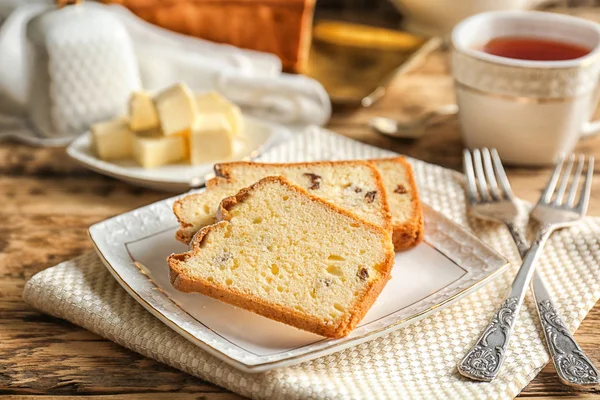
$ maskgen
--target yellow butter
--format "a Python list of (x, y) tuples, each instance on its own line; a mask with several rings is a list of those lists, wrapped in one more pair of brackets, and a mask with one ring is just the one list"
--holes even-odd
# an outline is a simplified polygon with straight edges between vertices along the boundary
[(192, 92), (184, 85), (180, 83), (164, 90), (155, 97), (154, 101), (162, 129), (164, 135), (168, 136), (176, 134), (181, 134), (192, 127), (197, 116), (197, 109)]
[(148, 93), (142, 92), (133, 92), (130, 98), (129, 105), (129, 125), (131, 130), (136, 131), (144, 131), (158, 128), (160, 124), (157, 112), (152, 98)]
[(243, 123), (242, 114), (240, 108), (215, 91), (211, 91), (206, 93), (195, 94), (195, 100), (198, 112), (199, 115), (218, 114), (222, 115), (227, 120), (231, 127), (231, 132), (233, 136), (241, 136), (243, 133)]
[(129, 128), (127, 118), (119, 118), (94, 124), (91, 127), (93, 146), (99, 158), (103, 160), (112, 160), (117, 159), (130, 158), (132, 154), (132, 133)]
[(234, 143), (230, 125), (223, 115), (219, 114), (210, 114), (204, 115), (200, 114), (190, 134), (190, 162), (193, 164), (200, 164), (220, 160), (225, 160), (232, 156), (234, 151)]
[(152, 168), (184, 160), (186, 159), (188, 154), (187, 145), (187, 139), (185, 135), (162, 136), (149, 136), (137, 135), (133, 137), (133, 158), (139, 165), (145, 168)]

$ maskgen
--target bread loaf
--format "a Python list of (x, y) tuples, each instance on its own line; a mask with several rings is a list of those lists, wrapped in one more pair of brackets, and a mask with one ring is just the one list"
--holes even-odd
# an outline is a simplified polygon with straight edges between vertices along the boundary
[(227, 43), (238, 47), (262, 51), (276, 54), (281, 59), (284, 69), (291, 72), (302, 72), (307, 60), (311, 37), (311, 31), (315, 0), (102, 0), (106, 3), (118, 3), (130, 9), (134, 14), (147, 21), (170, 30), (220, 43)]

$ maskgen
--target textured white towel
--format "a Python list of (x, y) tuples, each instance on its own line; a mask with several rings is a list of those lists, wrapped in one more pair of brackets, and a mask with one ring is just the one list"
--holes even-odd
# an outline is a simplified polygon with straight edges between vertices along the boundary
[[(246, 396), (259, 399), (436, 399), (510, 399), (517, 395), (549, 360), (531, 297), (527, 297), (512, 339), (505, 364), (498, 378), (491, 383), (472, 382), (461, 378), (456, 371), (456, 364), (475, 341), (502, 299), (515, 273), (515, 266), (483, 288), (433, 315), (405, 328), (361, 345), (302, 364), (261, 374), (241, 373), (199, 349), (156, 319), (126, 293), (112, 277), (95, 254), (90, 253), (39, 273), (26, 284), (23, 296), (25, 301), (44, 312), (70, 321), (142, 354)], [(600, 219), (589, 217), (575, 227), (558, 232), (551, 238), (540, 261), (539, 270), (545, 277), (560, 313), (568, 327), (575, 329), (600, 297)], [(318, 128), (314, 128), (262, 156), (265, 161), (367, 158), (389, 155), (387, 151), (365, 145)], [(463, 189), (463, 177), (459, 173), (412, 159), (422, 200), (462, 225), (468, 226)], [(518, 264), (518, 254), (507, 231), (497, 224), (471, 221), (476, 234), (509, 259), (514, 265)]]

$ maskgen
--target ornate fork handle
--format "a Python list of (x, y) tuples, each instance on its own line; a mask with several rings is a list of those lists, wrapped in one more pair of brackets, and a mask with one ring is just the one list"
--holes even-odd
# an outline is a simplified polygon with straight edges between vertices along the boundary
[(535, 271), (535, 264), (541, 254), (541, 250), (552, 231), (552, 226), (542, 224), (535, 240), (524, 258), (521, 266), (511, 286), (509, 294), (484, 331), (477, 343), (466, 355), (458, 365), (458, 369), (461, 374), (469, 378), (489, 382), (496, 377), (503, 363), (515, 322), (527, 288)]
[(592, 363), (585, 355), (583, 351), (572, 337), (570, 332), (562, 322), (557, 313), (555, 308), (550, 300), (542, 300), (538, 305), (544, 332), (559, 378), (567, 384), (586, 387), (600, 384), (599, 373)]
[(564, 325), (545, 288), (542, 281), (535, 280), (533, 284), (537, 307), (545, 338), (555, 366), (559, 378), (567, 385), (583, 388), (588, 388), (600, 385), (600, 375), (598, 371), (584, 353), (573, 337), (569, 329)]
[[(600, 385), (600, 375), (598, 371), (582, 350), (568, 329), (561, 320), (541, 277), (536, 273), (533, 279), (532, 286), (538, 312), (547, 344), (558, 375), (563, 383), (580, 388)], [(513, 223), (506, 223), (507, 227), (517, 247), (523, 259), (529, 248), (523, 234)]]
[(496, 376), (504, 360), (506, 350), (515, 322), (520, 300), (516, 297), (509, 297), (504, 302), (494, 316), (491, 322), (486, 328), (477, 343), (467, 354), (463, 359), (458, 366), (459, 372), (463, 375), (475, 380), (490, 381)]

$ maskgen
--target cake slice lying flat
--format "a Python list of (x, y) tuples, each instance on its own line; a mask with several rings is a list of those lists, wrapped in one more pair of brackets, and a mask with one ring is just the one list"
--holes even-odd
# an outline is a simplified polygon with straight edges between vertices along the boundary
[(381, 227), (363, 220), (311, 194), (281, 177), (267, 177), (231, 197), (224, 199), (218, 209), (218, 223), (203, 228), (196, 235), (188, 252), (168, 257), (171, 284), (177, 289), (185, 292), (198, 292), (286, 324), (324, 336), (336, 338), (347, 335), (365, 315), (389, 279), (394, 260), (394, 253), (389, 232)]
[(219, 202), (225, 197), (229, 196), (267, 176), (282, 176), (313, 194), (391, 232), (391, 217), (381, 176), (372, 163), (367, 161), (342, 161), (338, 162), (322, 162), (279, 164), (266, 164), (246, 162), (240, 162), (215, 165), (217, 177), (207, 182), (207, 190), (203, 193), (188, 195), (174, 203), (173, 210), (182, 227), (176, 234), (177, 239), (188, 244), (196, 232), (204, 226), (214, 223)]
[(393, 234), (393, 240), (394, 246), (397, 251), (411, 248), (422, 242), (424, 235), (424, 225), (422, 208), (418, 193), (416, 184), (411, 166), (404, 157), (371, 160), (380, 172), (386, 192), (386, 196), (392, 216)]

